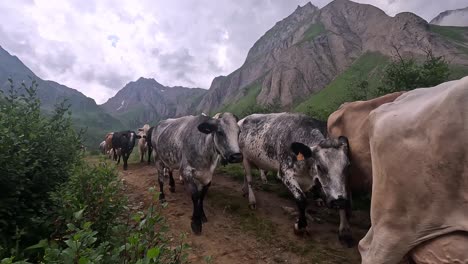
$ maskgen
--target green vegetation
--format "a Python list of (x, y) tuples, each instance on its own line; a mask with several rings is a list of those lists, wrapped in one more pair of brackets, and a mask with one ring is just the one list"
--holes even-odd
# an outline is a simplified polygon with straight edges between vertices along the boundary
[(252, 233), (260, 241), (265, 242), (269, 242), (274, 240), (276, 236), (276, 229), (272, 221), (258, 215), (258, 213), (248, 208), (246, 200), (242, 196), (229, 194), (212, 189), (207, 195), (210, 200), (218, 207), (223, 208), (223, 211), (228, 213), (237, 218), (240, 223), (239, 228), (244, 232)]
[(450, 40), (457, 42), (467, 42), (468, 40), (468, 27), (443, 26), (435, 25), (430, 25), (430, 31), (431, 31), (440, 35)]
[(320, 23), (310, 25), (310, 26), (304, 34), (303, 40), (301, 41), (308, 41), (312, 40), (316, 37), (325, 32), (325, 28), (323, 24), (319, 22)]
[(122, 193), (123, 189), (116, 168), (101, 160), (94, 166), (86, 165), (80, 150), (82, 136), (72, 127), (70, 113), (64, 103), (58, 105), (52, 115), (42, 115), (39, 101), (36, 96), (37, 85), (34, 81), (31, 87), (26, 87), (23, 83), (21, 89), (25, 92), (19, 93), (12, 84), (4, 103), (0, 107), (0, 164), (2, 164), (2, 183), (0, 187), (0, 255), (1, 263), (24, 263), (28, 262), (54, 263), (185, 263), (187, 257), (185, 244), (176, 244), (168, 239), (165, 221), (160, 212), (161, 205), (157, 202), (158, 194), (150, 188), (153, 200), (147, 212), (129, 212), (130, 204)]
[(449, 64), (449, 70), (450, 74), (449, 76), (449, 80), (457, 80), (462, 78), (463, 77), (468, 76), (468, 66), (462, 65), (455, 65), (451, 64), (450, 66)]
[(428, 52), (426, 59), (423, 63), (417, 61), (413, 58), (404, 58), (400, 56), (389, 64), (386, 69), (382, 81), (382, 85), (379, 87), (376, 95), (381, 96), (392, 92), (412, 90), (417, 88), (426, 87), (431, 87), (447, 81), (449, 78), (449, 68), (448, 64), (443, 57), (437, 57), (432, 54), (432, 52)]
[(468, 54), (468, 27), (443, 26), (434, 25), (430, 25), (430, 30), (435, 33), (441, 36), (451, 42), (455, 44), (457, 44), (459, 50), (463, 53)]
[(422, 87), (431, 87), (452, 79), (458, 78), (468, 73), (468, 68), (460, 66), (450, 66), (443, 57), (439, 57), (435, 56), (429, 51), (425, 60), (421, 61), (414, 58), (404, 58), (398, 55), (394, 60), (389, 61), (388, 58), (377, 53), (367, 53), (363, 55), (358, 59), (343, 73), (336, 78), (322, 90), (297, 106), (294, 110), (298, 112), (302, 112), (319, 119), (323, 120), (327, 120), (329, 115), (337, 109), (342, 103), (361, 100), (367, 100), (390, 93), (405, 90), (410, 90)]
[(276, 111), (280, 109), (279, 104), (277, 103), (265, 106), (257, 104), (256, 99), (260, 93), (261, 89), (261, 83), (257, 82), (244, 88), (244, 96), (235, 102), (228, 105), (224, 106), (216, 112), (230, 112), (236, 115), (240, 118), (242, 118), (248, 115), (255, 113), (267, 113)]
[(319, 119), (326, 120), (329, 114), (339, 107), (339, 105), (347, 100), (349, 96), (350, 84), (357, 83), (361, 80), (366, 79), (368, 83), (369, 90), (376, 90), (379, 84), (380, 79), (379, 78), (388, 62), (388, 58), (378, 53), (366, 53), (359, 58), (344, 72), (336, 78), (322, 90), (297, 106), (293, 111), (305, 113)]

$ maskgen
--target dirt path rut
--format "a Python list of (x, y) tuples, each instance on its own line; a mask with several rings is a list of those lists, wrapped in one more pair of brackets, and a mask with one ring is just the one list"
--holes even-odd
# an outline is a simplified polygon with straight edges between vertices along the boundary
[[(309, 211), (315, 220), (309, 224), (310, 235), (305, 237), (298, 237), (293, 234), (292, 229), (295, 217), (284, 208), (295, 208), (294, 202), (290, 199), (279, 197), (277, 193), (260, 190), (256, 190), (257, 210), (249, 210), (247, 199), (242, 197), (241, 184), (228, 175), (217, 173), (214, 178), (205, 201), (205, 211), (209, 222), (204, 224), (202, 235), (198, 236), (192, 234), (190, 226), (190, 218), (192, 211), (192, 205), (189, 194), (185, 191), (184, 186), (178, 180), (178, 175), (174, 174), (176, 181), (176, 193), (169, 193), (167, 181), (164, 187), (168, 206), (162, 211), (170, 228), (171, 235), (176, 238), (183, 233), (187, 234), (186, 241), (190, 246), (189, 259), (191, 263), (337, 263), (360, 263), (360, 258), (356, 247), (352, 248), (344, 248), (337, 239), (338, 219), (336, 213), (322, 208), (313, 208)], [(139, 163), (129, 165), (129, 171), (120, 171), (121, 177), (125, 180), (126, 192), (133, 204), (141, 203), (143, 207), (148, 205), (151, 199), (148, 187), (157, 186), (156, 171), (154, 167)], [(366, 232), (366, 222), (358, 215), (351, 222), (355, 238), (360, 239)]]

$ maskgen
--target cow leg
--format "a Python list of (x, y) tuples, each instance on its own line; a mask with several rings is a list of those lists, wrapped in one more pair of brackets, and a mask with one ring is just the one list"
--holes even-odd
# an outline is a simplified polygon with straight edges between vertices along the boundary
[(189, 177), (183, 177), (187, 179), (187, 181), (188, 185), (191, 192), (191, 194), (193, 205), (193, 211), (191, 223), (191, 228), (194, 234), (196, 235), (200, 235), (202, 231), (202, 213), (200, 203), (201, 192), (198, 189), (198, 187), (193, 178), (191, 176)]
[[(117, 161), (117, 153), (115, 148), (112, 148), (113, 156), (113, 160), (116, 161)], [(119, 164), (118, 162), (117, 164)]]
[(170, 191), (173, 193), (175, 192), (175, 182), (173, 177), (173, 173), (171, 169), (170, 171), (168, 168), (169, 180)]
[[(115, 154), (113, 155), (116, 155), (115, 158), (116, 161), (117, 159), (117, 165), (121, 163), (120, 162), (121, 155), (118, 155), (117, 154), (115, 150), (114, 151)], [(118, 156), (118, 160), (117, 157), (117, 156)]]
[(158, 181), (160, 190), (159, 199), (161, 203), (165, 202), (165, 198), (163, 186), (164, 186), (164, 169), (163, 165), (159, 162), (156, 163), (156, 164), (158, 175)]
[(267, 174), (268, 172), (264, 170), (260, 170), (260, 176), (263, 183), (264, 184), (268, 184)]
[(203, 203), (204, 199), (205, 196), (211, 184), (211, 182), (204, 186), (203, 185), (202, 191), (200, 196), (200, 200), (201, 216), (202, 223), (204, 223), (208, 222), (208, 220), (205, 214), (204, 209)]
[(146, 151), (141, 151), (140, 154), (140, 163), (143, 163), (144, 156), (144, 152)]
[(150, 164), (151, 162), (152, 147), (148, 146), (148, 150), (147, 157), (148, 155), (147, 163)]
[(340, 209), (339, 212), (340, 217), (339, 234), (339, 238), (340, 242), (348, 247), (352, 247), (354, 242), (353, 239), (351, 232), (350, 226), (348, 220), (346, 209)]
[(289, 172), (290, 168), (286, 173), (282, 172), (281, 175), (282, 175), (281, 179), (285, 185), (289, 190), (294, 197), (295, 198), (299, 213), (299, 217), (297, 221), (294, 226), (294, 233), (298, 235), (302, 235), (306, 232), (307, 222), (305, 211), (307, 206), (307, 200), (305, 195), (301, 189), (300, 186), (294, 176), (293, 171)]
[(248, 194), (249, 203), (249, 207), (252, 209), (256, 209), (256, 201), (254, 193), (251, 186), (252, 181), (251, 166), (250, 161), (249, 163), (248, 159), (244, 158), (243, 160), (244, 172), (245, 178), (244, 176), (244, 181), (243, 192), (245, 197), (246, 193)]
[[(128, 166), (127, 162), (129, 157), (129, 153), (122, 153), (124, 163), (123, 168), (125, 170), (127, 170)], [(119, 159), (120, 161), (120, 156)]]

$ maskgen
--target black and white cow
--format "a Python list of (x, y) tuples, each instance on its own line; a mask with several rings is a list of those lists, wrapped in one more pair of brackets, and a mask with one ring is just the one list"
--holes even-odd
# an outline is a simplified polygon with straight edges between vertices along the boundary
[[(343, 210), (348, 204), (348, 195), (346, 187), (346, 173), (349, 163), (347, 154), (348, 148), (347, 140), (343, 137), (338, 140), (325, 139), (326, 123), (301, 114), (285, 113), (275, 114), (254, 114), (246, 117), (238, 122), (241, 132), (239, 136), (239, 145), (244, 158), (243, 163), (245, 170), (244, 193), (248, 194), (250, 207), (255, 207), (256, 201), (251, 185), (252, 179), (251, 170), (253, 166), (266, 171), (278, 171), (277, 175), (295, 198), (299, 211), (299, 218), (294, 227), (295, 233), (303, 233), (307, 225), (305, 210), (307, 204), (306, 193), (321, 185), (324, 196), (327, 204), (331, 207)], [(350, 236), (349, 227), (346, 221), (340, 228), (340, 240), (349, 243)]]
[(240, 152), (238, 142), (239, 128), (237, 124), (237, 118), (230, 113), (217, 114), (218, 118), (213, 118), (201, 115), (197, 116), (187, 116), (175, 119), (169, 119), (160, 122), (153, 132), (152, 138), (153, 152), (156, 165), (158, 172), (158, 179), (160, 187), (160, 199), (164, 200), (165, 197), (163, 189), (164, 168), (168, 169), (169, 173), (171, 192), (174, 192), (174, 181), (171, 170), (178, 169), (184, 180), (185, 185), (191, 193), (193, 205), (193, 212), (191, 226), (192, 230), (196, 235), (201, 234), (202, 228), (202, 222), (206, 222), (207, 220), (203, 207), (203, 200), (211, 183), (214, 171), (220, 160), (232, 163), (238, 163), (242, 161), (242, 155)]
[[(125, 171), (126, 169), (127, 171), (128, 166), (127, 162), (130, 155), (134, 148), (136, 139), (142, 138), (133, 131), (122, 131), (120, 132), (114, 132), (112, 139), (112, 145), (113, 151), (115, 156), (117, 152), (116, 150), (120, 149), (121, 155), (123, 159), (124, 163), (123, 167)], [(120, 162), (120, 156), (118, 156), (118, 159), (117, 164), (121, 163)]]

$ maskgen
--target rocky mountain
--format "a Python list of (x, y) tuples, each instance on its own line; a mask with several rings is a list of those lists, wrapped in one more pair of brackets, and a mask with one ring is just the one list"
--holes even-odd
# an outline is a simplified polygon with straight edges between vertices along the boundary
[[(449, 39), (452, 32), (447, 32), (439, 28), (435, 30), (423, 19), (412, 13), (401, 13), (392, 18), (373, 5), (361, 4), (346, 0), (335, 0), (320, 9), (310, 3), (298, 8), (290, 15), (277, 23), (258, 40), (250, 50), (244, 64), (238, 69), (227, 76), (221, 76), (214, 79), (210, 88), (197, 107), (197, 111), (212, 112), (224, 109), (231, 109), (234, 104), (245, 106), (246, 102), (263, 105), (280, 104), (283, 109), (290, 110), (310, 96), (323, 89), (347, 70), (354, 63), (367, 54), (374, 54), (388, 58), (395, 56), (395, 47), (403, 55), (424, 56), (429, 49), (436, 55), (443, 55), (454, 64), (468, 65), (467, 41), (455, 43)], [(363, 72), (364, 76), (370, 72)]]
[(76, 127), (80, 129), (86, 129), (85, 142), (90, 145), (94, 144), (100, 140), (108, 129), (120, 129), (122, 125), (119, 120), (106, 113), (96, 104), (94, 100), (88, 97), (76, 90), (60, 84), (53, 81), (43, 80), (33, 73), (27, 66), (23, 64), (19, 58), (10, 54), (0, 46), (0, 90), (7, 93), (10, 86), (8, 79), (11, 78), (17, 90), (23, 80), (28, 88), (34, 79), (38, 85), (37, 91), (38, 96), (41, 101), (44, 112), (48, 113), (54, 109), (55, 104), (60, 102), (66, 99), (72, 112), (72, 118)]
[(192, 113), (196, 106), (200, 101), (206, 90), (198, 88), (172, 87), (167, 87), (159, 83), (155, 79), (139, 78), (137, 81), (131, 82), (126, 85), (113, 97), (101, 106), (107, 113), (111, 114), (126, 124), (131, 127), (139, 126), (145, 123), (155, 124), (159, 120), (171, 117), (176, 117)]
[(432, 23), (430, 24), (445, 26), (455, 26), (468, 27), (468, 7), (465, 7), (467, 8), (452, 10), (448, 10), (441, 13), (429, 22)]

